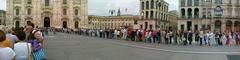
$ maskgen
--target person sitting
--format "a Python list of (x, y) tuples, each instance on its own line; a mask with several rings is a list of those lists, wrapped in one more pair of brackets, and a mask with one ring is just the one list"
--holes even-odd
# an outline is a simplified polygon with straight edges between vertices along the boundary
[(15, 60), (16, 53), (9, 47), (4, 46), (4, 42), (6, 39), (6, 33), (5, 35), (4, 31), (0, 30), (0, 60)]
[(16, 35), (19, 40), (19, 42), (14, 45), (14, 50), (16, 53), (16, 60), (28, 60), (32, 57), (30, 57), (32, 50), (31, 52), (32, 47), (31, 49), (31, 44), (24, 41), (26, 37), (26, 33), (23, 31), (18, 31), (16, 34)]

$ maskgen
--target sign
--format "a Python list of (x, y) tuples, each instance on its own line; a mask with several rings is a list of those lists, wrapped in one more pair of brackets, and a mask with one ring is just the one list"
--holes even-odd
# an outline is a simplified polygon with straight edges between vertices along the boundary
[(222, 16), (222, 12), (223, 12), (222, 8), (220, 6), (216, 6), (215, 11), (215, 15), (218, 16)]

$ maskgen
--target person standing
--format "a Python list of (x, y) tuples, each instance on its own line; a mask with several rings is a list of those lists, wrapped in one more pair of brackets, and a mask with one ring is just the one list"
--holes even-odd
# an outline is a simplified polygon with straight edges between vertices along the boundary
[(173, 32), (171, 31), (169, 31), (169, 39), (168, 43), (171, 44), (172, 44), (173, 40)]
[(169, 44), (169, 40), (171, 40), (170, 37), (170, 32), (167, 32), (165, 36), (166, 39), (165, 40), (166, 44)]
[(17, 35), (14, 35), (16, 31), (15, 30), (13, 27), (11, 30), (10, 28), (7, 32), (6, 37), (10, 40), (12, 44), (11, 43), (12, 47), (13, 49), (14, 47), (14, 43), (16, 43), (18, 39), (16, 36)]
[[(196, 31), (195, 34), (195, 41), (197, 42), (199, 42), (200, 38), (199, 33), (199, 31)], [(196, 44), (200, 45), (198, 43)]]
[(16, 60), (28, 60), (32, 59), (31, 52), (32, 54), (32, 51), (31, 44), (24, 41), (26, 37), (26, 36), (25, 32), (21, 31), (18, 31), (16, 34), (16, 35), (19, 40), (19, 42), (15, 44), (14, 45), (14, 50), (16, 53)]
[(239, 36), (240, 33), (238, 32), (237, 31), (235, 35), (237, 35), (235, 37), (236, 45), (239, 45), (240, 43), (240, 34)]
[(16, 53), (9, 47), (7, 47), (3, 45), (5, 43), (3, 43), (6, 39), (6, 33), (5, 35), (4, 31), (0, 30), (0, 60), (16, 60)]
[(204, 37), (205, 46), (206, 45), (208, 45), (209, 36), (208, 32), (205, 32)]
[(152, 30), (152, 39), (153, 41), (151, 42), (156, 43), (157, 41), (157, 32)]
[(187, 42), (188, 40), (188, 35), (189, 35), (187, 31), (185, 31), (184, 34), (183, 45), (185, 46), (189, 43)]
[(231, 37), (229, 33), (227, 33), (226, 36), (226, 45), (229, 46), (230, 46), (230, 43)]
[(209, 43), (209, 45), (216, 45), (217, 43), (216, 44), (217, 41), (215, 39), (215, 33), (214, 32), (210, 32)]
[(157, 36), (157, 43), (160, 44), (161, 42), (161, 31), (159, 31), (161, 30), (157, 31), (156, 36), (157, 34), (156, 38)]
[(202, 45), (202, 44), (204, 37), (204, 33), (201, 29), (199, 32), (199, 43), (201, 47)]
[(189, 45), (193, 44), (192, 43), (193, 38), (193, 34), (190, 30), (188, 33), (188, 37)]
[(28, 39), (27, 39), (29, 43), (31, 43), (33, 50), (33, 52), (34, 60), (46, 60), (46, 56), (43, 48), (44, 46), (44, 42), (43, 44), (44, 39), (43, 36), (42, 36), (40, 31), (36, 30), (34, 30), (33, 26), (35, 25), (29, 25), (28, 27), (27, 25), (26, 32), (31, 33), (28, 35)]

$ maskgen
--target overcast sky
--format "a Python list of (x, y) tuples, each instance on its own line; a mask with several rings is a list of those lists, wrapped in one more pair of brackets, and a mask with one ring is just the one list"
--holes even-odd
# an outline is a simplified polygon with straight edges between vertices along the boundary
[[(122, 13), (125, 14), (130, 14), (137, 15), (139, 12), (139, 0), (90, 0), (88, 1), (89, 5), (88, 3), (89, 7), (88, 9), (89, 11), (89, 15), (109, 15), (109, 11), (110, 9), (114, 9), (116, 10), (120, 8)], [(178, 0), (164, 0), (170, 4), (170, 10), (177, 10), (178, 8)], [(0, 0), (0, 9), (2, 10), (6, 10), (6, 0)]]

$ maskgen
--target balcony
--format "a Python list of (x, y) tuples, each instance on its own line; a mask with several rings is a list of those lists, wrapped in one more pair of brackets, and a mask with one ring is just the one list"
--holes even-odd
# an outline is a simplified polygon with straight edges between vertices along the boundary
[(50, 6), (43, 6), (42, 10), (48, 11), (52, 10), (52, 7)]

